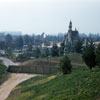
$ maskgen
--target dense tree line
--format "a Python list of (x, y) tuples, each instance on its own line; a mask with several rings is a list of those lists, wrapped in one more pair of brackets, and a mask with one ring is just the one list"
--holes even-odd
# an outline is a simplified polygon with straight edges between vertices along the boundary
[(5, 36), (1, 37), (0, 38), (2, 38), (0, 41), (0, 50), (7, 49), (5, 50), (10, 49), (23, 49), (21, 48), (25, 45), (31, 46), (32, 45), (41, 45), (43, 43), (46, 45), (50, 45), (50, 42), (53, 41), (54, 43), (59, 42), (61, 42), (63, 39), (63, 35), (60, 37), (58, 34), (57, 36), (55, 35), (56, 36), (50, 35), (46, 35), (46, 37), (43, 37), (43, 35), (33, 35), (35, 34), (31, 35), (29, 35), (25, 34), (27, 35), (14, 36), (10, 34), (6, 34), (8, 35), (3, 35)]

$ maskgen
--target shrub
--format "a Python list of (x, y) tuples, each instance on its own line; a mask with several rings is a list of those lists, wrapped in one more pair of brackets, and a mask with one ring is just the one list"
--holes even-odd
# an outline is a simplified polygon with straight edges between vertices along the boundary
[(6, 66), (0, 62), (0, 81), (3, 75), (6, 71)]
[(64, 74), (72, 73), (71, 72), (72, 67), (71, 62), (67, 55), (65, 55), (65, 57), (64, 55), (60, 61), (58, 67), (59, 65), (59, 70)]

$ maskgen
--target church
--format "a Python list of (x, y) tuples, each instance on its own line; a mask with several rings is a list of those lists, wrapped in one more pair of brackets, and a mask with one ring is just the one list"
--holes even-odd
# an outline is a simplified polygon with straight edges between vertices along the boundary
[(75, 30), (72, 30), (72, 22), (70, 20), (68, 32), (67, 33), (64, 37), (64, 42), (65, 48), (64, 49), (64, 53), (71, 52), (73, 52), (73, 49), (79, 38), (79, 33), (77, 29), (75, 27)]

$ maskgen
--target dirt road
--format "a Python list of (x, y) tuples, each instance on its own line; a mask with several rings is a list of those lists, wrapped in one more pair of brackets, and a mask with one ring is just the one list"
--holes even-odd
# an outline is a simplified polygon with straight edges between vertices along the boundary
[(17, 86), (15, 85), (17, 85), (22, 82), (32, 77), (38, 76), (34, 74), (35, 75), (27, 74), (19, 74), (11, 73), (10, 76), (7, 81), (4, 82), (0, 87), (0, 100), (5, 100), (9, 95), (13, 88)]
[[(0, 87), (0, 100), (5, 100), (9, 95), (13, 88), (17, 86), (15, 85), (17, 85), (22, 82), (30, 78), (37, 76), (38, 75), (32, 74), (22, 74), (10, 73), (9, 78), (8, 76), (8, 80), (5, 81)], [(2, 57), (0, 57), (0, 60), (2, 60), (4, 64), (8, 67), (10, 66), (8, 65), (16, 65), (18, 64), (11, 61), (12, 60)]]
[(10, 65), (18, 65), (18, 63), (15, 63), (9, 59), (8, 59), (4, 57), (0, 57), (0, 60), (3, 61), (4, 64), (8, 67)]

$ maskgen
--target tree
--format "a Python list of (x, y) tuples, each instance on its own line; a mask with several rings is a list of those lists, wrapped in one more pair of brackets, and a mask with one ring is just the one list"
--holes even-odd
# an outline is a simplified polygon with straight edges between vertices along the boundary
[(72, 67), (71, 62), (67, 55), (65, 55), (65, 57), (64, 55), (60, 61), (58, 67), (59, 65), (59, 70), (64, 74), (72, 73), (71, 72)]
[(12, 54), (13, 46), (12, 42), (13, 44), (13, 38), (11, 34), (7, 34), (5, 37), (5, 49), (9, 56), (13, 55)]
[(0, 41), (0, 48), (1, 50), (5, 49), (5, 42), (4, 41)]
[(24, 45), (29, 45), (31, 41), (31, 39), (29, 35), (24, 35), (23, 41), (24, 39)]
[(56, 44), (54, 45), (53, 46), (51, 50), (51, 55), (54, 57), (59, 56), (58, 51), (59, 51), (57, 45)]
[(29, 43), (27, 52), (32, 52), (32, 44), (30, 44)]
[(21, 35), (17, 37), (16, 40), (16, 44), (18, 49), (22, 49), (23, 45), (23, 37)]
[(38, 58), (41, 56), (41, 52), (39, 48), (37, 47), (34, 51), (33, 49), (34, 55), (37, 59)]
[(95, 60), (96, 56), (95, 51), (95, 47), (92, 40), (90, 40), (90, 44), (85, 48), (84, 49), (84, 53), (83, 51), (82, 57), (87, 66), (91, 69), (96, 66), (96, 61)]
[(10, 48), (11, 50), (12, 46), (12, 39), (13, 41), (12, 35), (8, 34), (5, 36), (5, 40), (6, 48), (9, 49)]
[(98, 46), (96, 50), (96, 65), (100, 66), (100, 44), (98, 44)]
[(76, 44), (75, 47), (75, 51), (78, 53), (82, 53), (82, 49), (83, 47), (82, 44), (83, 46), (83, 41), (80, 39), (79, 39)]
[(46, 48), (42, 51), (44, 51), (41, 55), (41, 57), (49, 57), (50, 53), (49, 49), (47, 48)]
[(17, 57), (16, 58), (17, 61), (21, 62), (26, 61), (30, 59), (27, 53), (23, 53), (25, 54), (21, 54)]
[(64, 54), (64, 42), (62, 42), (61, 45), (60, 49), (59, 47), (59, 52), (60, 56), (63, 56)]

